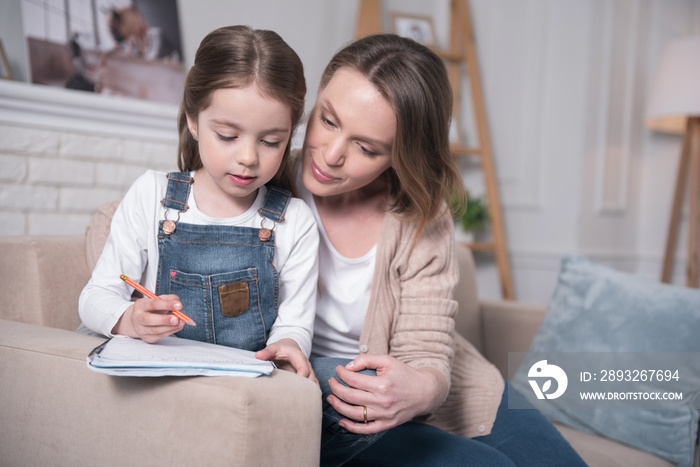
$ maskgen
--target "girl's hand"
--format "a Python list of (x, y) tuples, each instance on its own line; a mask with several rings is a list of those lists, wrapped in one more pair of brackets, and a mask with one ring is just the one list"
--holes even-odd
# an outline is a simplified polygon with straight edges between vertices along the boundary
[(140, 298), (124, 312), (112, 330), (112, 334), (119, 334), (141, 339), (149, 343), (154, 343), (163, 338), (180, 331), (185, 323), (175, 316), (168, 313), (172, 310), (182, 310), (182, 304), (176, 295), (163, 295), (158, 299)]
[[(349, 417), (338, 422), (342, 427), (354, 433), (363, 434), (376, 433), (402, 424), (419, 415), (427, 414), (436, 408), (446, 397), (447, 383), (443, 374), (432, 368), (413, 369), (395, 358), (387, 355), (361, 355), (345, 367), (337, 366), (336, 373), (348, 386), (342, 384), (333, 377), (329, 383), (333, 394), (326, 399), (339, 414)], [(376, 370), (377, 376), (364, 375), (355, 372), (368, 368)], [(366, 406), (367, 423), (364, 423), (364, 406)]]
[(300, 348), (297, 342), (290, 338), (285, 338), (269, 345), (255, 354), (255, 357), (262, 360), (272, 360), (280, 369), (292, 372), (309, 379), (314, 382), (318, 383), (309, 361)]

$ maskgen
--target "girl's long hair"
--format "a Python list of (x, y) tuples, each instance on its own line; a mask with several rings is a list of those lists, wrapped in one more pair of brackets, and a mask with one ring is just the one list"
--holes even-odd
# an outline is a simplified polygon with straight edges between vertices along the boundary
[(178, 154), (178, 166), (181, 171), (198, 170), (202, 165), (197, 142), (190, 133), (187, 123), (187, 116), (196, 119), (201, 111), (210, 106), (212, 93), (218, 89), (244, 87), (254, 82), (263, 94), (287, 105), (291, 110), (292, 130), (281, 165), (271, 183), (291, 190), (293, 177), (289, 154), (293, 134), (303, 115), (306, 86), (302, 62), (292, 48), (275, 32), (266, 30), (255, 30), (245, 26), (229, 26), (214, 30), (202, 40), (196, 54), (194, 64), (187, 74), (178, 120), (179, 141)]

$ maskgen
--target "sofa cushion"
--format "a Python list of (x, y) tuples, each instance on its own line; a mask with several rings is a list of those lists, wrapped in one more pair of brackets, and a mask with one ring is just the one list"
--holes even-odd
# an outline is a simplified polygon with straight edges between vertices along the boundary
[(86, 255), (89, 271), (92, 271), (100, 257), (110, 231), (112, 218), (116, 210), (119, 205), (120, 201), (113, 201), (99, 206), (95, 215), (94, 215), (86, 229)]
[(618, 467), (622, 466), (651, 467), (675, 467), (668, 461), (644, 451), (632, 448), (617, 442), (586, 432), (555, 423), (557, 429), (588, 465), (598, 467)]
[(78, 298), (90, 275), (85, 260), (84, 235), (58, 236), (60, 235), (34, 236), (4, 236), (0, 242), (0, 282), (2, 286), (0, 293), (0, 318), (20, 322), (65, 329), (75, 329), (81, 321), (78, 315)]
[[(524, 394), (535, 395), (527, 378), (533, 361), (541, 361), (543, 353), (561, 358), (564, 352), (570, 352), (570, 358), (591, 358), (589, 352), (600, 352), (595, 356), (613, 355), (633, 358), (676, 352), (700, 352), (700, 339), (696, 338), (700, 325), (700, 291), (658, 283), (650, 279), (618, 271), (579, 256), (563, 257), (557, 285), (543, 322), (528, 351), (528, 355), (513, 379), (513, 385)], [(689, 403), (662, 409), (637, 404), (632, 408), (602, 408), (600, 404), (587, 409), (573, 408), (572, 400), (561, 397), (555, 400), (535, 401), (534, 405), (554, 421), (582, 430), (601, 435), (644, 450), (682, 466), (691, 466), (698, 430), (699, 411)], [(697, 398), (700, 385), (699, 359), (682, 353), (673, 364), (679, 368), (680, 380), (666, 388), (676, 391), (683, 389), (684, 399)], [(582, 387), (578, 374), (569, 375), (569, 397), (578, 397), (578, 388)], [(586, 390), (597, 391), (602, 386), (596, 385)], [(642, 383), (632, 382), (635, 388), (642, 387)]]

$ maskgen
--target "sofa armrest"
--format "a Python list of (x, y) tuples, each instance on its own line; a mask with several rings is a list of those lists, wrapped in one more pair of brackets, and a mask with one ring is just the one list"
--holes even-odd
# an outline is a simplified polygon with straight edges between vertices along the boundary
[(85, 245), (84, 234), (74, 236), (16, 236), (0, 237), (0, 295), (3, 299), (0, 303), (0, 318), (9, 320), (65, 329), (76, 329), (80, 322), (78, 314), (78, 298), (90, 275), (85, 258)]
[(481, 305), (483, 324), (484, 356), (500, 370), (504, 378), (508, 379), (508, 352), (527, 352), (531, 342), (538, 330), (546, 312), (546, 307), (537, 305), (531, 305), (507, 301), (489, 301), (483, 300)]
[(105, 339), (64, 330), (0, 320), (0, 420), (0, 457), (6, 465), (192, 465), (210, 464), (233, 466), (266, 465), (318, 465), (321, 433), (321, 394), (317, 385), (306, 379), (285, 371), (275, 370), (271, 375), (255, 378), (233, 377), (115, 377), (97, 373), (87, 369), (86, 356)]

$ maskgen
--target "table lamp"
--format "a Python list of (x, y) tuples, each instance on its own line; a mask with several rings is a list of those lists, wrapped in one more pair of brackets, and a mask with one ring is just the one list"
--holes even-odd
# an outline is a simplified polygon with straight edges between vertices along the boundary
[(653, 130), (684, 135), (669, 225), (661, 281), (668, 283), (671, 279), (678, 229), (685, 192), (686, 179), (690, 183), (688, 252), (687, 267), (687, 286), (698, 287), (698, 242), (700, 234), (698, 224), (700, 212), (700, 36), (692, 36), (675, 40), (667, 44), (663, 50), (658, 64), (647, 111), (646, 125)]

